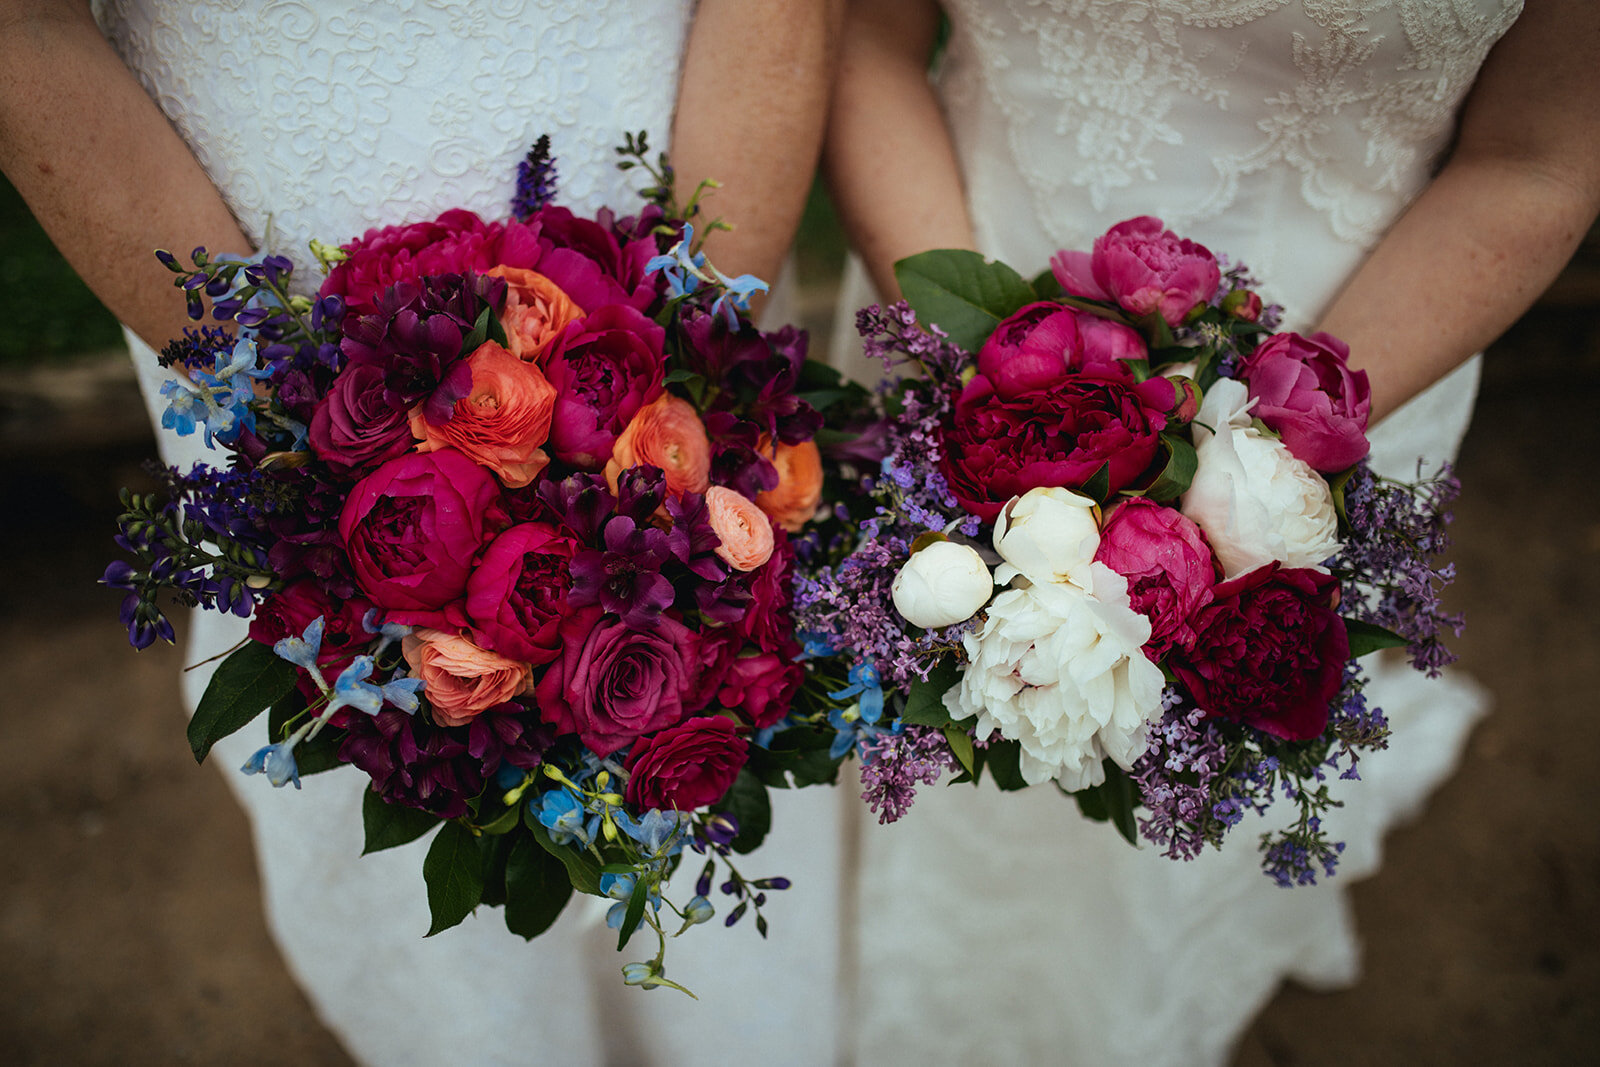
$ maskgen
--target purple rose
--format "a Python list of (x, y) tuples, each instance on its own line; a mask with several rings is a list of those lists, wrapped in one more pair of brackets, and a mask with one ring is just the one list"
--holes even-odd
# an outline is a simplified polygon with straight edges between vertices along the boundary
[(1209, 301), (1215, 294), (1222, 276), (1215, 258), (1205, 247), (1166, 230), (1158, 218), (1143, 216), (1118, 223), (1095, 241), (1092, 253), (1061, 251), (1051, 260), (1054, 275), (1068, 293), (1089, 299), (1110, 300), (1137, 316), (1159, 313), (1169, 325), (1177, 325), (1196, 305)]
[(309, 441), (317, 456), (337, 474), (353, 476), (407, 452), (413, 443), (407, 412), (388, 403), (385, 397), (383, 368), (370, 364), (350, 364), (335, 380), (330, 390), (317, 407), (310, 423)]
[(633, 630), (595, 605), (579, 609), (562, 620), (559, 629), (560, 653), (537, 682), (536, 693), (543, 717), (563, 734), (574, 733), (596, 754), (606, 756), (638, 738), (675, 724), (685, 716), (685, 704), (698, 686), (699, 641), (695, 634), (670, 614), (662, 614), (648, 631)]
[(642, 741), (631, 751), (626, 765), (630, 773), (626, 795), (629, 804), (640, 811), (654, 809), (691, 811), (716, 802), (725, 795), (748, 757), (748, 742), (737, 734), (734, 724), (723, 716), (693, 718)]
[(1370, 390), (1366, 372), (1348, 368), (1348, 346), (1331, 335), (1321, 332), (1305, 337), (1291, 332), (1272, 335), (1239, 365), (1239, 373), (1257, 402), (1252, 413), (1281, 437), (1289, 452), (1320, 472), (1343, 471), (1368, 454), (1369, 445), (1365, 432), (1370, 411)]
[(389, 611), (391, 621), (439, 626), (446, 621), (442, 610), (464, 594), (476, 555), (504, 520), (499, 488), (492, 474), (451, 448), (423, 454), (412, 453), (390, 461), (353, 486), (337, 525), (359, 587), (376, 605)]
[(1001, 322), (977, 355), (978, 371), (993, 383), (996, 393), (1008, 401), (1025, 392), (1049, 388), (1071, 372), (1092, 367), (1131, 381), (1131, 373), (1120, 360), (1146, 358), (1148, 353), (1136, 330), (1052, 302), (1039, 302), (1024, 307)]
[(546, 356), (544, 375), (557, 392), (550, 436), (546, 447), (561, 461), (585, 470), (599, 470), (611, 456), (613, 443), (636, 413), (662, 394), (664, 329), (628, 305), (607, 305), (568, 327)]
[(1305, 740), (1319, 736), (1326, 727), (1330, 702), (1341, 687), (1350, 651), (1344, 622), (1332, 607), (1338, 591), (1338, 579), (1314, 570), (1285, 568), (1273, 561), (1214, 587), (1212, 604), (1202, 608), (1192, 623), (1196, 635), (1188, 645), (1175, 649), (1167, 664), (1209, 717), (1239, 722), (1286, 740)]
[(504, 530), (489, 545), (467, 582), (465, 611), (471, 621), (475, 643), (512, 659), (540, 666), (555, 658), (559, 651), (557, 632), (571, 582), (569, 563), (581, 546), (545, 523), (521, 523)]
[(1108, 466), (1110, 493), (1136, 482), (1158, 455), (1160, 434), (1179, 395), (1170, 380), (1156, 377), (1135, 385), (1111, 369), (1098, 367), (1065, 376), (1051, 385), (1002, 397), (988, 377), (978, 373), (956, 398), (951, 418), (943, 428), (941, 470), (960, 505), (990, 524), (1007, 501), (1035, 487), (1081, 488), (1104, 466)]
[(1095, 559), (1127, 578), (1132, 608), (1149, 619), (1153, 633), (1143, 649), (1152, 661), (1159, 662), (1172, 645), (1191, 641), (1194, 635), (1191, 621), (1197, 611), (1211, 601), (1211, 589), (1218, 576), (1213, 555), (1198, 526), (1176, 510), (1143, 498), (1130, 498), (1116, 508), (1103, 527)]

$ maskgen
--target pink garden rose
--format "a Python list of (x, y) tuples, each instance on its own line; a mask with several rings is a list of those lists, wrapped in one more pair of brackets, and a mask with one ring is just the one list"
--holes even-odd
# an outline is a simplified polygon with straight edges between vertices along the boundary
[(1209, 717), (1240, 722), (1289, 741), (1318, 737), (1326, 727), (1330, 703), (1342, 684), (1350, 649), (1345, 624), (1333, 607), (1338, 591), (1338, 578), (1314, 570), (1284, 568), (1274, 561), (1220, 584), (1213, 589), (1213, 602), (1201, 609), (1193, 621), (1194, 639), (1172, 653), (1168, 666)]
[(748, 742), (737, 734), (734, 724), (723, 716), (693, 718), (640, 741), (631, 752), (626, 765), (630, 773), (625, 799), (637, 811), (656, 809), (690, 811), (716, 802), (725, 795), (748, 757)]
[(384, 368), (370, 363), (352, 363), (344, 368), (315, 409), (310, 425), (308, 438), (314, 453), (336, 473), (352, 477), (410, 450), (413, 440), (407, 412), (388, 403), (383, 390)]
[(1280, 436), (1289, 452), (1318, 471), (1333, 472), (1345, 469), (1366, 456), (1370, 448), (1365, 432), (1370, 411), (1370, 389), (1366, 372), (1348, 367), (1348, 346), (1331, 335), (1319, 332), (1306, 337), (1291, 332), (1272, 335), (1240, 364), (1239, 372), (1256, 404), (1251, 413)]
[(1007, 400), (1026, 392), (1050, 387), (1070, 372), (1092, 367), (1130, 378), (1132, 374), (1118, 361), (1145, 358), (1148, 352), (1138, 334), (1130, 328), (1049, 301), (1027, 305), (1001, 322), (977, 355), (978, 371), (993, 383), (996, 393)]
[(1171, 381), (1158, 377), (1136, 384), (1110, 368), (1095, 367), (1037, 388), (1017, 391), (1011, 397), (1001, 396), (991, 379), (979, 372), (955, 399), (952, 416), (943, 429), (941, 470), (960, 505), (990, 524), (1007, 501), (1037, 487), (1082, 488), (1103, 465), (1108, 465), (1111, 493), (1135, 482), (1157, 457), (1160, 435), (1179, 396)]
[(492, 474), (452, 448), (434, 452), (409, 454), (384, 464), (353, 487), (340, 516), (338, 528), (359, 587), (376, 605), (388, 611), (390, 620), (416, 625), (442, 625), (442, 609), (463, 596), (477, 553), (505, 521), (499, 487)]
[(1054, 275), (1068, 293), (1089, 299), (1110, 300), (1137, 316), (1157, 312), (1170, 325), (1177, 325), (1197, 305), (1213, 299), (1222, 277), (1216, 259), (1205, 247), (1168, 231), (1157, 217), (1143, 216), (1118, 223), (1094, 241), (1092, 253), (1061, 251), (1051, 261)]
[(745, 652), (732, 661), (723, 677), (717, 700), (724, 707), (741, 712), (752, 725), (758, 728), (772, 727), (784, 719), (789, 711), (794, 697), (804, 679), (804, 669), (792, 659), (797, 651), (787, 656), (771, 652)]
[(1211, 590), (1218, 577), (1215, 561), (1200, 529), (1177, 510), (1143, 498), (1129, 498), (1114, 510), (1102, 528), (1100, 542), (1095, 559), (1127, 578), (1131, 607), (1149, 620), (1153, 631), (1144, 648), (1148, 657), (1158, 663), (1173, 644), (1192, 640), (1194, 633), (1191, 622), (1196, 612), (1211, 600)]
[(606, 756), (643, 735), (655, 732), (680, 721), (697, 688), (700, 657), (698, 636), (669, 613), (662, 613), (648, 631), (635, 631), (597, 606), (586, 606), (568, 614), (559, 625), (560, 653), (536, 684), (537, 699), (544, 718), (562, 733), (575, 733), (595, 754)]
[(567, 609), (566, 595), (571, 583), (568, 565), (581, 546), (544, 522), (516, 524), (502, 532), (489, 544), (467, 581), (465, 611), (472, 624), (474, 638), (480, 645), (512, 658), (540, 666), (559, 655), (558, 623)]

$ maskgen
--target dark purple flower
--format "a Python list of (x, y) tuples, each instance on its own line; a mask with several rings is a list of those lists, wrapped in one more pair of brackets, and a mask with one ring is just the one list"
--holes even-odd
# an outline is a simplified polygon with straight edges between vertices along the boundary
[(568, 601), (575, 606), (599, 605), (606, 611), (621, 616), (627, 625), (642, 629), (653, 625), (673, 602), (675, 594), (672, 582), (661, 573), (661, 567), (673, 558), (666, 533), (648, 525), (640, 526), (627, 516), (617, 515), (603, 529), (604, 550), (583, 550), (573, 557), (570, 567), (572, 582)]

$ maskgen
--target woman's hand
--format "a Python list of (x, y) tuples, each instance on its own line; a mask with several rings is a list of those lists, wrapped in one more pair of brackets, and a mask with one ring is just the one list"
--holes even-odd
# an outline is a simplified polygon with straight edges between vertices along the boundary
[(53, 0), (0, 0), (0, 165), (63, 255), (113, 314), (158, 349), (189, 324), (182, 299), (151, 253), (160, 246), (183, 256), (199, 244), (215, 251), (248, 252), (251, 246), (199, 164), (96, 27), (87, 4)]
[(899, 299), (892, 265), (901, 258), (934, 248), (973, 248), (975, 243), (959, 170), (945, 119), (928, 79), (928, 64), (941, 14), (934, 0), (849, 0), (825, 149), (825, 170), (841, 221), (884, 300)]
[(1490, 54), (1463, 108), (1457, 145), (1442, 171), (1389, 232), (1329, 308), (1319, 327), (1347, 341), (1354, 365), (1368, 371), (1372, 387), (1374, 423), (1494, 340), (1532, 304), (1563, 268), (1600, 210), (1600, 6), (1591, 0), (1529, 0), (1523, 14)]

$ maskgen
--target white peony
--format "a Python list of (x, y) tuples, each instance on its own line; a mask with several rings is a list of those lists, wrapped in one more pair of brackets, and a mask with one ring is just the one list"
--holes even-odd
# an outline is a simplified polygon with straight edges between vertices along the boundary
[(1091, 564), (1089, 591), (1072, 584), (1020, 584), (993, 599), (983, 627), (963, 639), (970, 661), (959, 684), (945, 694), (944, 705), (957, 720), (977, 715), (977, 737), (991, 737), (995, 733), (1021, 743), (1020, 771), (1030, 786), (1054, 778), (1069, 792), (1103, 782), (1105, 757), (1128, 769), (1146, 751), (1148, 725), (1161, 717), (1162, 673), (1140, 650), (1151, 634), (1148, 621), (1130, 608), (1126, 579), (1099, 563)]
[(1337, 519), (1328, 482), (1276, 440), (1262, 434), (1251, 425), (1247, 387), (1233, 379), (1221, 379), (1205, 395), (1194, 428), (1198, 467), (1189, 490), (1183, 494), (1180, 511), (1203, 529), (1228, 579), (1276, 559), (1291, 568), (1315, 568), (1338, 551)]
[(948, 626), (967, 620), (985, 604), (993, 593), (994, 582), (988, 569), (977, 551), (969, 545), (941, 539), (915, 552), (895, 577), (892, 587), (892, 601), (901, 615), (915, 625), (929, 629)]
[(995, 571), (996, 584), (1006, 584), (1019, 573), (1035, 583), (1073, 582), (1087, 589), (1088, 569), (1100, 544), (1098, 509), (1092, 499), (1064, 488), (1040, 487), (1010, 500), (995, 519), (993, 545), (1005, 562)]

